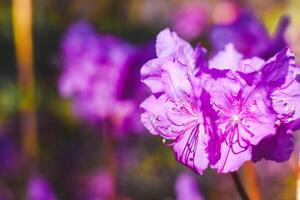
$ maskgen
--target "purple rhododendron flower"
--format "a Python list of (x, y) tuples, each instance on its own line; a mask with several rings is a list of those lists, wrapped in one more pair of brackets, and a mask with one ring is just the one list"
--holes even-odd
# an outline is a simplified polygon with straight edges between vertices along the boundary
[[(280, 52), (265, 62), (263, 60), (256, 57), (249, 59), (241, 60), (242, 56), (236, 51), (232, 45), (227, 45), (224, 52), (220, 52), (217, 57), (222, 57), (217, 59), (215, 58), (212, 60), (223, 60), (230, 57), (230, 62), (234, 62), (241, 67), (237, 69), (232, 69), (244, 74), (244, 78), (252, 79), (252, 82), (255, 81), (257, 85), (263, 86), (261, 85), (267, 86), (268, 92), (268, 98), (270, 98), (272, 103), (272, 108), (276, 113), (276, 123), (277, 130), (275, 136), (269, 136), (263, 140), (256, 146), (254, 148), (252, 160), (257, 161), (263, 158), (280, 162), (288, 160), (293, 150), (293, 137), (291, 133), (296, 130), (299, 123), (299, 110), (298, 105), (300, 101), (299, 95), (300, 95), (299, 91), (300, 87), (297, 77), (300, 71), (298, 67), (296, 67), (294, 55), (288, 49), (284, 49)], [(245, 75), (245, 73), (252, 73), (252, 75)], [(227, 66), (220, 69), (229, 69)]]
[[(116, 38), (109, 36), (100, 36), (86, 23), (80, 22), (80, 23), (73, 25), (67, 33), (62, 43), (63, 51), (63, 57), (65, 70), (60, 81), (59, 87), (62, 95), (66, 97), (75, 97), (74, 106), (75, 112), (81, 117), (87, 119), (96, 121), (107, 117), (114, 113), (114, 116), (119, 116), (121, 117), (130, 110), (132, 106), (129, 102), (123, 101), (118, 101), (116, 98), (118, 91), (118, 82), (123, 69), (125, 68), (128, 61), (133, 53), (133, 47)], [(113, 104), (116, 106), (108, 106)]]
[(212, 28), (210, 35), (210, 40), (215, 51), (216, 52), (222, 50), (226, 45), (230, 43), (234, 44), (239, 51), (240, 52), (247, 57), (251, 57), (256, 56), (266, 59), (272, 56), (286, 46), (286, 42), (284, 36), (286, 30), (290, 20), (286, 17), (281, 18), (277, 31), (274, 36), (275, 37), (270, 37), (266, 29), (261, 22), (257, 19), (249, 12), (242, 12), (238, 18), (232, 24), (226, 25), (217, 25)]
[(239, 78), (234, 77), (234, 79), (228, 78), (219, 78), (215, 80), (209, 76), (202, 86), (208, 91), (211, 96), (211, 103), (218, 116), (217, 123), (219, 133), (218, 134), (221, 139), (221, 159), (211, 167), (219, 169), (217, 171), (224, 172), (235, 171), (246, 161), (251, 159), (252, 145), (256, 145), (263, 138), (269, 135), (275, 134), (275, 125), (276, 114), (270, 109), (271, 103), (267, 96), (268, 94), (266, 89), (247, 85), (242, 83)]
[(298, 66), (296, 67), (294, 55), (288, 49), (284, 49), (266, 62), (267, 63), (256, 70), (261, 74), (256, 79), (262, 83), (268, 85), (269, 87), (270, 98), (272, 102), (272, 107), (277, 114), (276, 123), (277, 130), (275, 135), (264, 139), (256, 146), (254, 148), (252, 161), (258, 161), (262, 159), (273, 160), (278, 162), (282, 162), (288, 160), (293, 150), (293, 137), (292, 132), (299, 129), (299, 111), (300, 95), (299, 91), (300, 87), (297, 77), (300, 71)]
[[(97, 34), (89, 24), (85, 22), (78, 22), (71, 26), (65, 35), (62, 42), (62, 57), (64, 68), (63, 72), (59, 81), (59, 88), (60, 92), (63, 97), (72, 99), (73, 109), (77, 116), (88, 121), (97, 122), (107, 119), (111, 120), (116, 126), (121, 127), (125, 126), (125, 121), (130, 123), (132, 127), (140, 127), (134, 124), (139, 120), (129, 120), (130, 116), (134, 116), (138, 111), (138, 105), (144, 91), (143, 87), (137, 85), (139, 77), (139, 68), (147, 59), (151, 58), (151, 49), (154, 53), (154, 48), (150, 45), (139, 48), (133, 46), (113, 36)], [(143, 50), (143, 54), (139, 53)]]
[[(102, 52), (99, 52), (100, 48), (98, 48), (100, 42), (97, 35), (93, 29), (88, 23), (84, 22), (79, 22), (72, 25), (67, 32), (64, 37), (61, 45), (62, 53), (62, 59), (64, 67), (64, 71), (61, 77), (59, 82), (59, 86), (60, 94), (65, 97), (69, 97), (88, 90), (89, 86), (89, 79), (91, 75), (95, 72), (95, 64), (98, 58), (98, 55), (102, 55)], [(77, 76), (78, 73), (81, 76)]]
[(176, 181), (175, 187), (176, 197), (177, 200), (202, 200), (204, 199), (202, 195), (196, 180), (192, 175), (186, 172), (182, 172), (178, 177)]
[(49, 184), (43, 177), (39, 176), (35, 176), (31, 177), (27, 186), (27, 199), (34, 200), (55, 200), (57, 199), (54, 193), (52, 188)]
[(157, 37), (156, 49), (158, 58), (149, 61), (141, 68), (142, 81), (151, 89), (154, 94), (147, 98), (140, 106), (147, 112), (142, 114), (142, 122), (147, 129), (153, 134), (162, 136), (165, 139), (173, 141), (171, 145), (173, 148), (178, 161), (194, 170), (198, 173), (202, 173), (209, 163), (209, 159), (208, 152), (206, 148), (210, 138), (210, 134), (206, 134), (204, 117), (201, 108), (201, 102), (200, 98), (202, 89), (199, 86), (197, 81), (192, 81), (193, 75), (197, 71), (196, 67), (196, 57), (195, 52), (189, 44), (177, 36), (177, 34), (167, 29), (160, 33)]
[[(257, 57), (245, 58), (243, 54), (237, 52), (232, 44), (227, 45), (224, 51), (220, 52), (208, 62), (204, 61), (205, 50), (198, 45), (195, 50), (174, 32), (166, 29), (157, 36), (157, 58), (147, 62), (141, 69), (142, 80), (151, 90), (153, 94), (140, 105), (145, 111), (142, 115), (141, 119), (145, 127), (154, 135), (159, 135), (165, 139), (170, 141), (169, 145), (173, 148), (177, 160), (201, 175), (208, 165), (222, 173), (236, 171), (244, 162), (252, 159), (252, 149), (265, 138), (275, 137), (281, 139), (281, 131), (285, 130), (284, 125), (298, 118), (295, 106), (300, 103), (299, 94), (294, 88), (298, 87), (297, 73), (295, 67), (295, 58), (289, 49), (285, 48), (267, 61)], [(290, 143), (283, 142), (283, 148), (290, 148)], [(295, 92), (286, 94), (286, 88)], [(284, 105), (284, 109), (279, 108)]]
[[(209, 63), (209, 68), (216, 68), (220, 70), (228, 70), (242, 77), (240, 80), (248, 82), (251, 80), (251, 85), (255, 84), (257, 88), (263, 88), (267, 89), (267, 101), (269, 105), (271, 100), (272, 108), (276, 113), (276, 120), (275, 122), (277, 129), (275, 136), (269, 136), (256, 146), (254, 146), (254, 151), (252, 154), (252, 160), (257, 161), (263, 158), (280, 162), (288, 160), (293, 149), (293, 137), (290, 133), (294, 130), (297, 130), (296, 125), (300, 123), (297, 122), (299, 109), (296, 105), (300, 102), (299, 94), (300, 85), (296, 78), (299, 73), (299, 68), (295, 66), (295, 57), (288, 49), (284, 49), (266, 62), (258, 57), (243, 59), (242, 54), (238, 53), (232, 44), (225, 46), (225, 50), (218, 53)], [(285, 124), (294, 120), (292, 129), (290, 125)], [(276, 150), (269, 150), (270, 146), (276, 147)], [(235, 67), (227, 67), (229, 66), (237, 66)], [(261, 113), (266, 114), (266, 111)], [(268, 143), (270, 145), (264, 145)]]

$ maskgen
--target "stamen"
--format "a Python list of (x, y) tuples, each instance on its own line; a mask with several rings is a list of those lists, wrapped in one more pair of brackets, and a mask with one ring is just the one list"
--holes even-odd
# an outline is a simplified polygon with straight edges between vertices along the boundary
[(282, 125), (281, 124), (281, 121), (280, 120), (276, 120), (275, 124), (278, 126)]
[(239, 115), (234, 114), (232, 117), (233, 122), (236, 123), (239, 121)]

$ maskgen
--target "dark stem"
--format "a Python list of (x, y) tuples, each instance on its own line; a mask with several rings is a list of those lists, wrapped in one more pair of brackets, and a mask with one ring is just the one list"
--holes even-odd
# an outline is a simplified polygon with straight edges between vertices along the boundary
[(230, 173), (232, 177), (235, 184), (237, 190), (240, 195), (242, 200), (249, 200), (249, 198), (242, 184), (238, 174), (237, 172), (234, 172)]

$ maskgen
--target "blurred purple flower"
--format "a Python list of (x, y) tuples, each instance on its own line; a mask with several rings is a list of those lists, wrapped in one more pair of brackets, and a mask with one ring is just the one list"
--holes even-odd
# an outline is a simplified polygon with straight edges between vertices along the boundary
[(98, 122), (104, 119), (110, 119), (116, 125), (120, 127), (124, 125), (124, 120), (138, 111), (137, 104), (132, 100), (137, 97), (139, 91), (137, 86), (139, 77), (139, 68), (145, 60), (151, 58), (151, 54), (150, 50), (144, 52), (143, 56), (140, 52), (144, 50), (133, 46), (113, 36), (99, 35), (92, 29), (90, 25), (85, 22), (79, 22), (72, 25), (67, 32), (62, 42), (62, 55), (64, 70), (59, 81), (59, 89), (62, 96), (66, 98), (72, 98), (74, 111), (77, 116), (91, 122)]
[(133, 52), (133, 47), (116, 38), (109, 36), (101, 36), (96, 34), (88, 24), (81, 22), (80, 23), (73, 25), (67, 33), (62, 43), (64, 65), (65, 69), (61, 78), (59, 86), (62, 95), (66, 97), (74, 97), (74, 109), (79, 116), (94, 121), (100, 120), (114, 114), (122, 115), (130, 110), (132, 105), (128, 102), (124, 101), (119, 101), (116, 99), (119, 87), (118, 82), (121, 74)]
[(184, 172), (186, 173), (181, 173), (178, 177), (176, 181), (175, 187), (176, 197), (177, 200), (202, 200), (204, 199), (200, 191), (199, 187), (195, 178), (191, 174)]
[(112, 198), (113, 190), (113, 182), (112, 178), (108, 172), (104, 170), (100, 170), (83, 177), (81, 186), (80, 187), (77, 191), (78, 200), (79, 199), (96, 200), (105, 200), (110, 199)]
[(237, 17), (239, 15), (241, 8), (237, 1), (218, 1), (216, 2), (215, 2), (213, 7), (210, 11), (211, 13), (211, 17), (214, 23), (219, 24), (223, 24), (223, 25), (232, 23)]
[(275, 37), (270, 37), (267, 31), (261, 22), (254, 16), (249, 12), (242, 12), (238, 18), (232, 24), (226, 25), (217, 25), (212, 28), (210, 35), (210, 40), (212, 44), (214, 51), (217, 52), (223, 49), (226, 45), (230, 43), (234, 44), (238, 50), (240, 52), (247, 57), (251, 57), (256, 56), (266, 59), (272, 56), (286, 46), (287, 44), (284, 38), (284, 35), (289, 23), (289, 17), (282, 17), (279, 23), (278, 29), (274, 36)]
[(44, 177), (40, 176), (34, 176), (30, 178), (28, 183), (26, 191), (27, 189), (26, 199), (31, 200), (55, 200), (57, 199), (52, 188), (49, 183)]
[[(89, 88), (89, 79), (91, 75), (95, 73), (95, 66), (94, 66), (98, 59), (98, 55), (103, 55), (100, 48), (98, 48), (100, 42), (95, 32), (92, 27), (88, 24), (84, 22), (79, 22), (72, 25), (69, 29), (65, 35), (61, 44), (61, 52), (64, 70), (59, 82), (59, 86), (60, 94), (65, 97), (73, 96), (85, 91)], [(76, 75), (80, 74), (80, 76)]]
[[(286, 123), (285, 118), (280, 118), (280, 112), (273, 108), (274, 100), (271, 95), (286, 88), (285, 81), (298, 84), (297, 77), (288, 74), (290, 68), (294, 66), (294, 57), (289, 49), (285, 48), (267, 61), (255, 57), (243, 60), (243, 55), (237, 52), (232, 44), (226, 46), (225, 50), (219, 53), (208, 62), (202, 61), (206, 52), (198, 45), (195, 50), (175, 33), (167, 29), (157, 35), (157, 58), (147, 62), (141, 69), (142, 81), (151, 89), (153, 94), (140, 105), (145, 111), (142, 115), (141, 119), (144, 125), (152, 134), (161, 136), (166, 140), (170, 141), (178, 161), (200, 174), (209, 166), (216, 168), (219, 172), (224, 173), (238, 170), (241, 165), (252, 158), (252, 148), (265, 138), (276, 134), (276, 129), (282, 123)], [(289, 119), (295, 115), (294, 105), (300, 103), (299, 90), (293, 94), (279, 94), (280, 99), (289, 97), (290, 101), (286, 102), (289, 108), (294, 108), (284, 113)], [(286, 143), (282, 148), (290, 148), (290, 143)]]
[(192, 3), (188, 3), (188, 4), (181, 6), (179, 10), (174, 14), (173, 21), (173, 26), (174, 30), (178, 33), (184, 38), (190, 40), (194, 39), (200, 36), (200, 35), (204, 30), (205, 27), (207, 23), (207, 13), (205, 6), (200, 4)]
[(1, 133), (0, 136), (0, 165), (1, 175), (5, 176), (10, 174), (11, 173), (16, 173), (19, 171), (22, 164), (22, 160), (23, 160), (21, 151), (18, 147), (17, 144), (9, 134), (5, 133)]

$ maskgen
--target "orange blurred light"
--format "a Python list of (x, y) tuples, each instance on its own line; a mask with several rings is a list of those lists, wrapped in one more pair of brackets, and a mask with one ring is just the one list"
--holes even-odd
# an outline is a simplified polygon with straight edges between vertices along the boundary
[(36, 117), (34, 112), (35, 104), (34, 80), (33, 57), (32, 30), (32, 0), (13, 0), (12, 10), (13, 16), (13, 20), (14, 38), (16, 53), (16, 58), (18, 66), (18, 80), (21, 98), (20, 106), (21, 116), (21, 129), (23, 138), (24, 148), (25, 151), (29, 157), (33, 158), (37, 157), (38, 149), (36, 133)]

